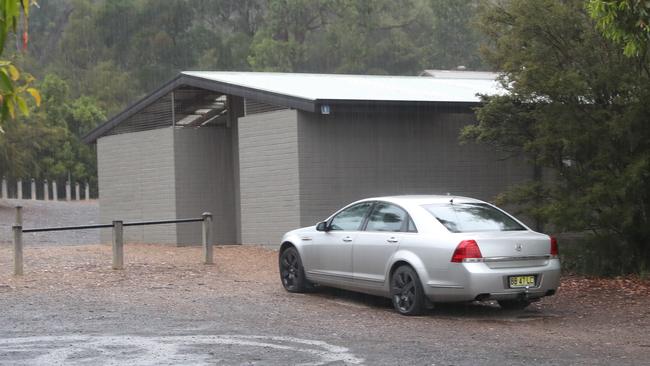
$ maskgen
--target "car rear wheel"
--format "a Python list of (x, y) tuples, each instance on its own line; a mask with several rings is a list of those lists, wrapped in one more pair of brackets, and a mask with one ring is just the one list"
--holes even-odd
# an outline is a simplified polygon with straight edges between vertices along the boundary
[(402, 265), (396, 269), (391, 278), (391, 296), (393, 305), (396, 311), (403, 315), (419, 315), (424, 311), (425, 296), (421, 286), (419, 278), (413, 268), (407, 265)]
[(523, 300), (517, 299), (519, 300), (499, 300), (498, 303), (502, 309), (511, 310), (521, 310), (527, 307), (531, 302), (527, 300)]
[(288, 292), (293, 292), (298, 293), (306, 291), (309, 285), (305, 277), (304, 270), (299, 253), (295, 247), (289, 247), (280, 253), (279, 262), (279, 268), (281, 280), (284, 287)]

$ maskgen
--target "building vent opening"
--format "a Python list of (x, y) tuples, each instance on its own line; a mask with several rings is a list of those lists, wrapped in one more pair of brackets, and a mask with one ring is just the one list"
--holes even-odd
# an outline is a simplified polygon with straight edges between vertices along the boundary
[(184, 86), (177, 89), (165, 95), (130, 117), (106, 134), (111, 135), (141, 131), (173, 126), (180, 128), (187, 127), (200, 127), (221, 124), (227, 124), (228, 118), (228, 96), (223, 94), (203, 89)]
[(244, 105), (245, 106), (244, 115), (250, 115), (268, 112), (288, 109), (287, 107), (269, 104), (246, 98)]

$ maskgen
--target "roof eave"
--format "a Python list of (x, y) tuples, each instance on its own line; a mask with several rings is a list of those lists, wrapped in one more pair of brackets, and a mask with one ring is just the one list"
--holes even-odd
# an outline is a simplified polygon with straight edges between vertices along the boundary
[(82, 141), (87, 144), (92, 144), (105, 133), (113, 129), (123, 121), (150, 105), (154, 102), (173, 90), (179, 85), (178, 82), (182, 77), (182, 75), (178, 75), (151, 93), (134, 103), (130, 105), (122, 111), (112, 117), (92, 130), (82, 137)]
[(130, 105), (121, 112), (117, 114), (82, 137), (82, 141), (87, 144), (91, 144), (124, 121), (172, 91), (181, 86), (189, 86), (240, 97), (253, 99), (269, 104), (278, 105), (310, 112), (317, 112), (317, 106), (316, 101), (256, 89), (193, 76), (181, 73), (174, 78), (138, 101)]
[(424, 101), (386, 100), (357, 100), (341, 99), (343, 100), (335, 99), (317, 99), (317, 108), (321, 105), (375, 105), (379, 104), (384, 105), (417, 106), (435, 106), (458, 107), (474, 107), (479, 105), (483, 102), (477, 100), (477, 101)]

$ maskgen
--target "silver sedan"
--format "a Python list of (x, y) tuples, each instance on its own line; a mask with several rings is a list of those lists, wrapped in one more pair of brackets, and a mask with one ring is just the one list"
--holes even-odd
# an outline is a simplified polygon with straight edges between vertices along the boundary
[(557, 241), (553, 238), (530, 229), (520, 221), (493, 205), (476, 199), (451, 196), (394, 196), (360, 200), (345, 207), (317, 225), (290, 231), (284, 235), (279, 254), (280, 277), (284, 288), (290, 292), (303, 292), (316, 284), (366, 293), (391, 298), (395, 309), (403, 315), (416, 315), (436, 302), (453, 302), (497, 300), (501, 307), (512, 309), (523, 308), (541, 297), (553, 295), (559, 286), (560, 270)]

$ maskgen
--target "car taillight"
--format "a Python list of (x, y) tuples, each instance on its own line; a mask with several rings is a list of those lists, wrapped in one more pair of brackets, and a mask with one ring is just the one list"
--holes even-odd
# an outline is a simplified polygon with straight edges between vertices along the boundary
[(462, 262), (467, 259), (482, 259), (482, 254), (478, 245), (475, 240), (464, 240), (459, 243), (454, 252), (451, 259), (451, 262), (458, 263)]
[(558, 257), (559, 253), (558, 243), (556, 238), (554, 237), (550, 237), (551, 242), (550, 255), (553, 257)]

